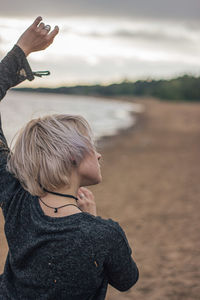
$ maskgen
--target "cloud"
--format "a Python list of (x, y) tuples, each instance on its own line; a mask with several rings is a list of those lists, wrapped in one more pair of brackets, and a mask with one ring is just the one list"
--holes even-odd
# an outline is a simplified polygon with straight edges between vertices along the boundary
[(170, 34), (160, 30), (154, 31), (150, 31), (142, 30), (134, 31), (126, 29), (120, 29), (122, 30), (118, 30), (111, 33), (106, 33), (108, 34), (93, 31), (93, 32), (84, 35), (89, 36), (96, 38), (104, 38), (108, 37), (131, 40), (141, 40), (152, 41), (157, 42), (155, 41), (163, 42), (161, 41), (169, 42), (173, 42), (173, 43), (178, 41), (181, 42), (187, 42), (191, 40), (191, 37), (188, 35), (178, 35)]
[(138, 21), (127, 22), (123, 21), (117, 21), (113, 22), (105, 21), (102, 25), (100, 21), (93, 23), (87, 22), (86, 28), (84, 28), (84, 21), (83, 26), (67, 28), (65, 32), (80, 37), (86, 37), (97, 41), (99, 38), (104, 43), (106, 39), (115, 43), (125, 43), (130, 46), (130, 44), (135, 45), (139, 44), (144, 45), (145, 49), (149, 44), (159, 45), (171, 48), (181, 49), (183, 47), (192, 51), (195, 50), (200, 51), (200, 21), (187, 21), (182, 22), (156, 21), (152, 22)]
[(200, 16), (200, 0), (170, 0), (166, 1), (156, 0), (116, 0), (78, 0), (72, 1), (60, 0), (56, 2), (54, 0), (32, 1), (24, 1), (26, 0), (16, 1), (8, 0), (6, 1), (2, 1), (0, 15), (3, 16), (14, 16), (18, 17), (22, 16), (26, 17), (40, 15), (57, 17), (82, 16), (118, 17), (141, 18), (155, 18), (162, 19), (160, 18), (175, 19), (198, 19)]

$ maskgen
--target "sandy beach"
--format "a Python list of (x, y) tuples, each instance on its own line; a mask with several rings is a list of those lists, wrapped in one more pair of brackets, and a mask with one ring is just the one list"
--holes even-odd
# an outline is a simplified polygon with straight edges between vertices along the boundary
[[(200, 103), (177, 103), (163, 102), (153, 99), (144, 99), (130, 98), (126, 100), (142, 103), (145, 107), (145, 111), (138, 115), (138, 121), (136, 126), (116, 136), (107, 138), (103, 140), (101, 152), (103, 156), (102, 167), (103, 182), (100, 186), (91, 187), (96, 197), (98, 215), (118, 221), (126, 233), (129, 243), (133, 250), (133, 254), (140, 271), (140, 278), (137, 284), (128, 291), (122, 293), (109, 286), (107, 300), (135, 299), (140, 300), (199, 300), (200, 290), (200, 230), (199, 226), (200, 208), (199, 194), (200, 196)], [(0, 272), (2, 272), (7, 250), (6, 242), (3, 232), (3, 222), (2, 215), (0, 215)]]

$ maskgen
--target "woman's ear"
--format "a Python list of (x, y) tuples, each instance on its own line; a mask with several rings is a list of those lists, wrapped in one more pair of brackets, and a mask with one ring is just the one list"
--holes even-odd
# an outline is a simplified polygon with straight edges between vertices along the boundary
[(75, 160), (72, 160), (72, 165), (75, 166), (77, 165)]

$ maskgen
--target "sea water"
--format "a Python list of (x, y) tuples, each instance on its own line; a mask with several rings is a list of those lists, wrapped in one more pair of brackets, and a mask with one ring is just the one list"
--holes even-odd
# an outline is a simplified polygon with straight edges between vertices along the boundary
[(31, 119), (48, 114), (60, 113), (81, 115), (87, 119), (91, 126), (96, 140), (104, 136), (114, 135), (121, 129), (125, 129), (135, 124), (136, 118), (133, 113), (140, 113), (144, 108), (139, 104), (132, 103), (121, 101), (89, 96), (69, 95), (37, 93), (9, 91), (1, 103), (0, 106), (3, 128), (5, 135), (9, 144), (17, 132), (21, 128)]

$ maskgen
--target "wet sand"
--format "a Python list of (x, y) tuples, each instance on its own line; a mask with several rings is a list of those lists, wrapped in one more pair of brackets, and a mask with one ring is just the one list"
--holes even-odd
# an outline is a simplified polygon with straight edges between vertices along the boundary
[[(137, 284), (128, 291), (122, 293), (109, 286), (107, 300), (135, 299), (140, 300), (190, 300), (199, 299), (200, 291), (200, 217), (200, 126), (200, 104), (162, 102), (152, 99), (142, 99), (130, 98), (129, 101), (145, 104), (145, 112), (139, 115), (137, 125), (133, 128), (122, 132), (117, 136), (104, 139), (102, 151), (103, 156), (102, 169), (103, 181), (101, 185), (92, 188), (96, 197), (98, 215), (107, 218), (111, 218), (119, 222), (126, 234), (140, 271), (140, 278)], [(2, 272), (7, 250), (5, 239), (3, 233), (3, 223), (2, 218), (0, 214), (0, 272)]]

